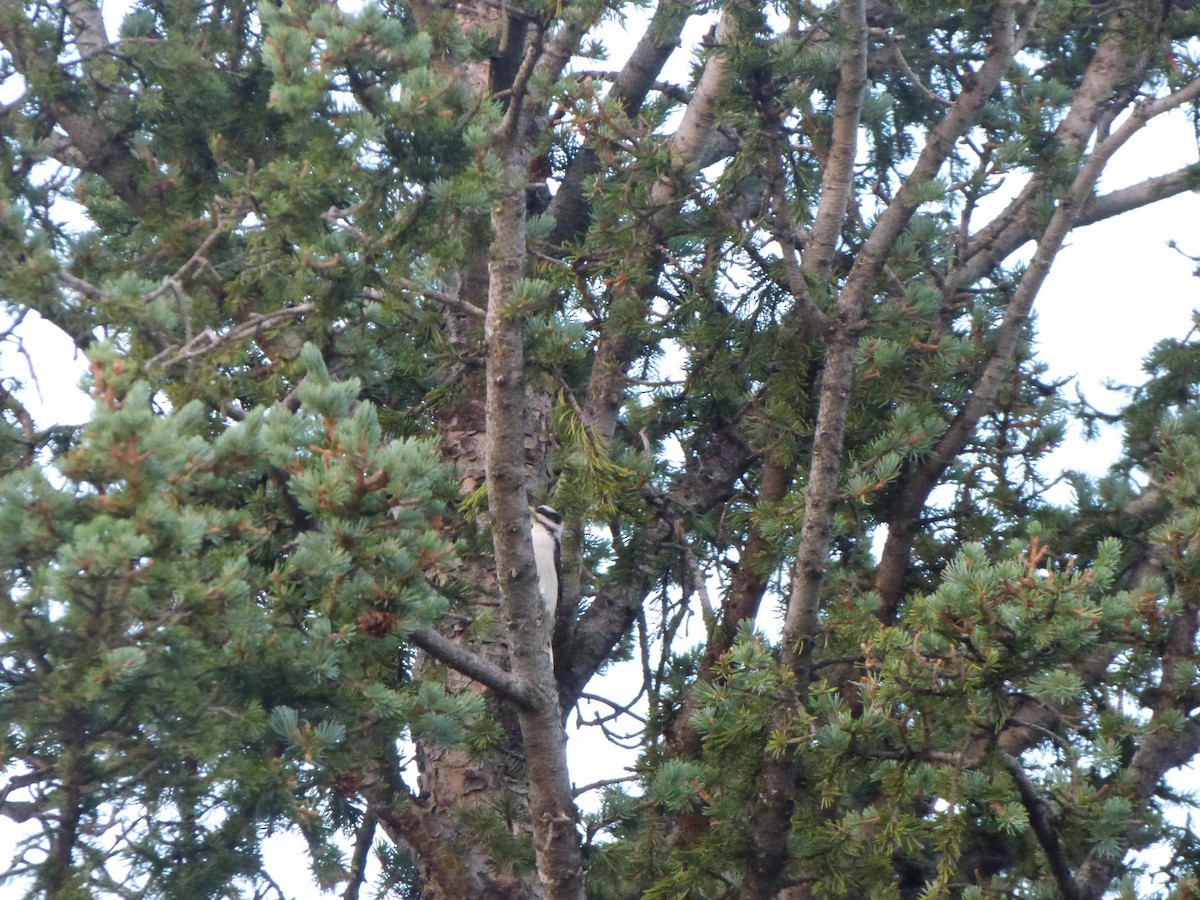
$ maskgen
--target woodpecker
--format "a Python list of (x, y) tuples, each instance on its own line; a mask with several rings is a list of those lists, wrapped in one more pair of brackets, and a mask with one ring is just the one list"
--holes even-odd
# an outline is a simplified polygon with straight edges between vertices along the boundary
[(563, 518), (557, 511), (545, 504), (530, 508), (531, 537), (539, 590), (543, 601), (546, 617), (546, 625), (549, 632), (553, 633), (556, 612), (561, 596), (561, 539), (563, 531)]

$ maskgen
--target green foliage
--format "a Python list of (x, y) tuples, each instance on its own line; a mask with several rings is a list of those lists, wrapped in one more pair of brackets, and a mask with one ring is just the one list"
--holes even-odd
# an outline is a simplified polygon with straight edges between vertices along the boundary
[[(349, 729), (377, 728), (381, 718), (394, 728), (453, 743), (479, 707), (447, 696), (434, 684), (396, 684), (393, 679), (399, 632), (436, 621), (445, 605), (429, 582), (449, 551), (427, 519), (440, 508), (444, 477), (429, 443), (383, 440), (371, 405), (352, 401), (356, 385), (332, 380), (309, 351), (313, 372), (301, 385), (302, 408), (255, 411), (238, 424), (214, 424), (195, 402), (168, 415), (154, 415), (147, 383), (132, 380), (120, 358), (102, 349), (93, 358), (94, 417), (61, 465), (58, 485), (36, 468), (11, 473), (0, 484), (5, 571), (13, 572), (2, 614), (7, 653), (42, 659), (40, 668), (15, 671), (2, 701), (9, 727), (5, 765), (64, 752), (109, 785), (88, 803), (85, 822), (146, 809), (142, 825), (120, 857), (136, 879), (166, 879), (181, 891), (257, 870), (261, 824), (292, 822), (301, 826), (335, 799), (326, 772), (368, 765), (346, 741)], [(160, 841), (185, 860), (207, 846), (227, 854), (202, 875), (181, 875), (137, 849)], [(385, 614), (396, 624), (389, 635), (361, 629), (368, 613)], [(226, 814), (215, 819), (202, 814), (220, 806)], [(387, 517), (389, 503), (405, 512)]]

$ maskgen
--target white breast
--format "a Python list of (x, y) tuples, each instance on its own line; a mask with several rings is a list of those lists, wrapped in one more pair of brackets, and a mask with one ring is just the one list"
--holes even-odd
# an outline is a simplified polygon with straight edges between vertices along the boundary
[(538, 585), (545, 609), (548, 625), (552, 627), (558, 599), (558, 580), (555, 555), (556, 551), (555, 542), (545, 529), (535, 524), (531, 533), (534, 557), (538, 578)]

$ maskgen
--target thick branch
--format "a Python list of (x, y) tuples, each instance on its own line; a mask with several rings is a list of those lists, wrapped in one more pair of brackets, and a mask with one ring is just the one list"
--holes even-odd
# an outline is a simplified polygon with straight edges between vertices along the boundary
[[(651, 190), (652, 202), (661, 209), (659, 215), (652, 217), (640, 244), (644, 257), (629, 268), (647, 272), (642, 280), (614, 293), (610, 307), (625, 306), (619, 319), (611, 313), (597, 342), (581, 416), (592, 440), (604, 447), (611, 442), (625, 391), (625, 373), (641, 345), (634, 328), (625, 323), (642, 321), (664, 261), (660, 249), (662, 217), (674, 203), (677, 192), (674, 174), (691, 174), (714, 127), (717, 97), (728, 75), (726, 57), (720, 45), (710, 56), (678, 129), (668, 142), (668, 152), (674, 171), (661, 177)], [(686, 17), (685, 4), (663, 3), (656, 13), (655, 18), (614, 90), (632, 109), (639, 105), (676, 42)], [(735, 30), (732, 16), (723, 13), (717, 29), (717, 44), (723, 45), (733, 38)]]
[(534, 697), (527, 684), (514, 674), (499, 668), (489, 661), (432, 629), (422, 628), (409, 633), (409, 640), (432, 657), (494, 691), (499, 696), (525, 707), (534, 705)]
[[(1153, 0), (1142, 0), (1115, 10), (1075, 93), (1070, 108), (1055, 132), (1055, 140), (1066, 154), (1082, 154), (1102, 117), (1112, 111), (1114, 98), (1121, 98), (1120, 107), (1129, 103), (1142, 80), (1148, 63), (1146, 49), (1148, 45), (1139, 29), (1130, 27), (1125, 17), (1131, 14), (1147, 23), (1158, 22), (1162, 6)], [(963, 255), (964, 262), (960, 274), (960, 283), (971, 283), (993, 268), (1031, 237), (1035, 212), (1035, 200), (1047, 190), (1044, 176), (1035, 175), (1021, 192), (1000, 215), (971, 239)]]
[[(915, 186), (934, 177), (963, 131), (973, 122), (977, 112), (990, 96), (1021, 44), (1015, 31), (1014, 3), (1008, 2), (996, 7), (991, 51), (970, 91), (963, 92), (931, 132), (911, 175), (879, 219), (850, 272), (837, 305), (837, 316), (828, 336), (808, 480), (804, 520), (799, 541), (784, 624), (782, 656), (784, 664), (795, 673), (796, 703), (804, 704), (812, 675), (813, 651), (840, 476), (859, 322), (875, 281), (893, 247), (916, 208)], [(786, 863), (786, 843), (795, 793), (794, 760), (789, 754), (765, 762), (756, 817), (758, 824), (746, 896), (767, 896), (777, 888)], [(781, 710), (775, 727), (787, 726), (787, 710)]]
[(647, 272), (642, 280), (615, 293), (613, 305), (626, 304), (619, 321), (611, 314), (597, 343), (583, 411), (583, 419), (593, 440), (605, 444), (611, 441), (625, 391), (625, 372), (640, 346), (636, 328), (625, 323), (642, 322), (664, 261), (660, 251), (662, 216), (674, 206), (677, 196), (676, 176), (691, 175), (706, 141), (714, 130), (717, 98), (728, 76), (728, 65), (723, 47), (735, 37), (736, 28), (732, 16), (725, 12), (721, 18), (716, 34), (718, 46), (709, 57), (699, 83), (676, 131), (668, 142), (668, 155), (672, 168), (656, 182), (651, 191), (651, 199), (660, 212), (653, 217), (642, 242), (644, 258), (630, 268)]
[(348, 875), (348, 882), (342, 896), (342, 900), (359, 900), (361, 887), (366, 879), (366, 868), (378, 824), (378, 816), (368, 808), (359, 824)]
[(708, 59), (700, 79), (676, 131), (668, 142), (667, 153), (672, 169), (657, 182), (651, 192), (652, 201), (659, 206), (671, 203), (676, 198), (677, 188), (671, 176), (689, 176), (693, 174), (715, 127), (717, 102), (721, 90), (729, 77), (728, 47), (737, 37), (736, 19), (727, 11), (722, 13), (715, 32), (715, 47)]
[[(617, 103), (624, 114), (631, 117), (638, 112), (667, 60), (677, 47), (682, 30), (694, 8), (692, 3), (678, 0), (659, 3), (640, 41), (615, 81), (609, 95)], [(576, 155), (566, 169), (560, 186), (546, 211), (557, 223), (547, 240), (550, 245), (559, 246), (582, 235), (587, 229), (588, 204), (584, 196), (584, 183), (600, 169), (600, 161), (594, 150), (585, 146)]]
[(1008, 303), (999, 326), (995, 329), (992, 354), (980, 375), (967, 402), (936, 443), (931, 454), (919, 463), (907, 478), (892, 515), (893, 522), (882, 552), (876, 587), (883, 599), (883, 619), (890, 622), (901, 599), (908, 557), (917, 528), (917, 513), (945, 470), (965, 446), (981, 419), (993, 409), (999, 393), (1010, 381), (1023, 328), (1029, 318), (1033, 303), (1067, 234), (1074, 226), (1083, 198), (1087, 196), (1103, 168), (1106, 157), (1097, 156), (1099, 149), (1080, 170), (1067, 196), (1062, 199), (1040, 239), (1030, 263)]
[(958, 139), (973, 122), (979, 110), (995, 90), (1013, 58), (1024, 44), (1025, 32), (1015, 32), (1014, 5), (1011, 1), (997, 5), (994, 15), (993, 39), (989, 54), (979, 70), (972, 88), (960, 94), (941, 121), (932, 129), (911, 173), (879, 218), (850, 272), (838, 306), (857, 317), (872, 283), (882, 270), (889, 253), (916, 210), (918, 187), (934, 178)]
[(828, 279), (832, 265), (834, 252), (854, 189), (854, 167), (858, 146), (858, 133), (867, 78), (867, 43), (868, 33), (864, 2), (847, 0), (839, 6), (840, 17), (849, 37), (841, 58), (830, 149), (822, 180), (819, 205), (804, 253), (802, 267), (805, 276), (820, 283)]
[(625, 582), (597, 595), (578, 623), (568, 665), (559, 670), (559, 690), (563, 709), (569, 709), (578, 699), (585, 685), (610, 655), (615, 644), (629, 629), (635, 620), (638, 611), (655, 584), (655, 573), (638, 562), (648, 556), (653, 548), (675, 538), (674, 515), (668, 506), (662, 506), (654, 520), (641, 534), (629, 551), (629, 556), (635, 563)]
[(411, 849), (415, 855), (429, 865), (436, 866), (440, 884), (449, 896), (471, 897), (480, 895), (481, 886), (472, 879), (466, 855), (447, 836), (453, 833), (453, 825), (448, 831), (444, 812), (430, 809), (417, 798), (403, 781), (393, 742), (391, 746), (384, 747), (376, 763), (377, 771), (364, 772), (362, 793), (368, 802), (369, 813), (376, 817), (379, 825), (394, 843)]
[[(1008, 305), (996, 335), (992, 353), (968, 401), (935, 446), (934, 451), (909, 474), (895, 503), (875, 585), (883, 600), (882, 618), (890, 622), (902, 598), (909, 554), (918, 528), (917, 514), (945, 470), (962, 450), (982, 418), (993, 408), (998, 395), (1011, 378), (1022, 329), (1028, 320), (1032, 305), (1068, 232), (1082, 222), (1090, 207), (1093, 220), (1118, 213), (1123, 204), (1149, 202), (1179, 187), (1194, 167), (1134, 186), (1128, 193), (1114, 192), (1111, 199), (1097, 206), (1090, 196), (1109, 159), (1153, 117), (1200, 96), (1200, 85), (1194, 81), (1181, 90), (1166, 97), (1137, 104), (1129, 117), (1085, 158), (1040, 238), (1032, 259)], [(1127, 33), (1102, 40), (1107, 52), (1098, 54), (1083, 81), (1089, 88), (1081, 93), (1094, 105), (1089, 111), (1077, 98), (1068, 119), (1073, 125), (1062, 134), (1062, 141), (1074, 147), (1087, 138), (1079, 132), (1087, 124), (1089, 136), (1100, 122), (1111, 120), (1116, 114), (1102, 105), (1115, 93), (1129, 93), (1129, 86), (1116, 78), (1140, 79), (1145, 65), (1132, 71), (1114, 61), (1116, 54), (1109, 46), (1134, 41)], [(980, 278), (1030, 236), (1030, 223), (1015, 213), (1004, 218), (1008, 225), (991, 234), (992, 247), (978, 247), (958, 277), (965, 283)]]
[(109, 51), (109, 43), (99, 5), (91, 0), (63, 0), (62, 5), (70, 21), (76, 46), (85, 68), (90, 71), (90, 64)]
[[(643, 321), (665, 258), (659, 249), (662, 219), (675, 198), (676, 182), (666, 175), (653, 187), (652, 198), (661, 211), (647, 222), (641, 245), (643, 258), (629, 268), (646, 272), (642, 280), (613, 293), (608, 319), (596, 345), (582, 415), (590, 439), (606, 449), (613, 437), (626, 388), (625, 375), (641, 345), (636, 328), (627, 323)], [(629, 627), (648, 589), (636, 581), (613, 598), (598, 598), (578, 624), (569, 670), (561, 673), (560, 693), (565, 706), (574, 702), (583, 686), (604, 660), (614, 644)], [(676, 134), (670, 140), (670, 157), (683, 173), (691, 171), (714, 127), (717, 95), (727, 76), (725, 57), (719, 49), (709, 57), (702, 77)], [(639, 68), (629, 69), (629, 99), (639, 103), (679, 36), (676, 30), (670, 41), (657, 39), (654, 22), (635, 53)], [(663, 4), (658, 11), (668, 17), (657, 25), (681, 28), (685, 15), (681, 4)], [(732, 37), (732, 20), (725, 14), (718, 29), (719, 40)], [(617, 307), (622, 307), (620, 317), (613, 313)]]
[(1200, 189), (1200, 163), (1193, 163), (1176, 171), (1153, 177), (1129, 186), (1093, 198), (1088, 201), (1079, 217), (1078, 226), (1090, 225), (1183, 193)]
[(1079, 896), (1070, 867), (1063, 853), (1056, 830), (1047, 813), (1046, 805), (1029, 779), (1020, 761), (1004, 753), (1002, 757), (1016, 785), (1021, 802), (1028, 815), (1033, 832), (1044, 852), (1058, 888), (1066, 900), (1078, 900)]
[[(752, 515), (745, 543), (740, 552), (730, 587), (721, 608), (720, 620), (710, 633), (696, 678), (697, 685), (710, 683), (715, 666), (732, 647), (742, 622), (755, 620), (771, 577), (779, 562), (778, 551), (770, 540), (766, 540)], [(773, 459), (764, 460), (760, 491), (754, 505), (761, 512), (765, 512), (785, 498), (795, 471)], [(691, 718), (697, 695), (695, 690), (688, 692), (677, 717), (673, 743), (677, 752), (689, 756), (698, 756), (700, 752), (700, 738)]]
[(486, 378), (486, 478), (502, 610), (509, 635), (514, 671), (529, 688), (531, 702), (517, 709), (529, 778), (529, 807), (532, 819), (538, 875), (546, 900), (584, 900), (582, 863), (550, 649), (550, 628), (538, 590), (530, 533), (525, 470), (525, 380), (521, 283), (526, 267), (526, 218), (525, 181), (529, 157), (522, 87), (537, 58), (541, 34), (533, 34), (527, 46), (526, 60), (515, 80), (509, 115), (497, 134), (507, 189), (491, 210), (493, 234), (488, 268), (489, 290), (485, 329), (487, 345)]

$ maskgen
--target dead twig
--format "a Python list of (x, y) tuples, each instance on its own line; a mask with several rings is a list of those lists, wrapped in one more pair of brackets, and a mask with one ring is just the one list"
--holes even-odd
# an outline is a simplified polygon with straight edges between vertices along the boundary
[(210, 352), (219, 347), (244, 338), (257, 336), (282, 321), (293, 319), (311, 312), (316, 307), (311, 303), (304, 303), (267, 313), (258, 314), (228, 330), (220, 333), (208, 328), (178, 347), (167, 348), (151, 359), (148, 365), (174, 366)]

